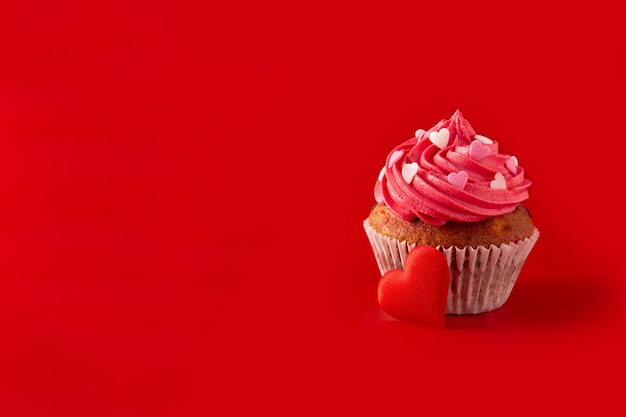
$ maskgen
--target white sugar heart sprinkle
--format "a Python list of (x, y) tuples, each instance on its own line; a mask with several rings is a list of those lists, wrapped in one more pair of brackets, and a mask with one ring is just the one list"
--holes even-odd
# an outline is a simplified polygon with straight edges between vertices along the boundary
[(447, 128), (442, 128), (437, 132), (430, 132), (429, 136), (429, 140), (435, 145), (441, 149), (445, 148), (448, 144), (450, 133)]
[(382, 181), (383, 178), (386, 172), (386, 168), (387, 167), (383, 166), (378, 176), (378, 181)]
[(493, 141), (489, 138), (485, 136), (479, 134), (475, 134), (473, 138), (483, 143), (484, 144), (493, 144)]
[(425, 130), (423, 129), (417, 129), (415, 133), (415, 137), (419, 139), (417, 140), (421, 139), (421, 137), (425, 132)]
[(495, 189), (503, 189), (503, 190), (507, 189), (506, 182), (504, 177), (503, 174), (499, 173), (499, 172), (495, 174), (494, 178), (495, 179), (490, 182), (490, 188)]
[(460, 189), (464, 188), (468, 180), (468, 174), (466, 171), (462, 170), (457, 173), (458, 172), (451, 172), (447, 177), (448, 182), (454, 186)]
[(403, 156), (404, 152), (405, 151), (400, 150), (396, 150), (390, 155), (389, 160), (388, 166), (391, 167)]
[(505, 167), (514, 175), (516, 175), (518, 171), (518, 160), (515, 156), (511, 156), (510, 158), (505, 161)]
[(416, 161), (412, 163), (406, 164), (402, 167), (402, 176), (405, 181), (407, 184), (411, 184), (414, 178), (418, 171), (419, 167)]

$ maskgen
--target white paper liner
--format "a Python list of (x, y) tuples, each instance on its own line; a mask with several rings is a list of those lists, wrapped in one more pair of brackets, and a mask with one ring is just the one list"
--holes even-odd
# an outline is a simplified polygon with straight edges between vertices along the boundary
[[(483, 313), (501, 307), (507, 300), (518, 277), (525, 260), (539, 237), (539, 230), (535, 228), (533, 235), (517, 242), (496, 246), (492, 244), (489, 248), (482, 246), (475, 248), (468, 246), (464, 248), (455, 247), (445, 248), (439, 246), (435, 247), (446, 256), (450, 270), (450, 285), (446, 309), (446, 314), (455, 315)], [(363, 224), (374, 253), (381, 275), (392, 269), (402, 269), (407, 255), (416, 245), (387, 237), (375, 231), (366, 219)]]

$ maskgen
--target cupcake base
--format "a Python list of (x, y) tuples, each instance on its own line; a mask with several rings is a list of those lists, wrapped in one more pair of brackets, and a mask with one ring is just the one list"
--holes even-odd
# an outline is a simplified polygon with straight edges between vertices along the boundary
[[(445, 313), (451, 315), (476, 314), (491, 311), (501, 307), (507, 300), (518, 277), (524, 262), (539, 237), (539, 232), (536, 227), (531, 237), (498, 246), (492, 245), (488, 248), (481, 246), (475, 248), (468, 246), (463, 248), (455, 247), (444, 248), (440, 246), (435, 247), (446, 257), (450, 271), (450, 285)], [(407, 255), (416, 246), (405, 241), (400, 241), (381, 234), (374, 230), (367, 219), (364, 222), (364, 228), (373, 250), (381, 275), (392, 269), (402, 269)]]

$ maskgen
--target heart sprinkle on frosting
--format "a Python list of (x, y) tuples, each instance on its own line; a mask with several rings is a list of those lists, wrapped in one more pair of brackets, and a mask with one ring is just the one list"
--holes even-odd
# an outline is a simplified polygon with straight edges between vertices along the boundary
[(448, 173), (447, 179), (449, 183), (460, 189), (464, 188), (468, 180), (469, 175), (466, 171), (462, 170), (457, 173), (453, 172), (452, 171), (449, 175)]
[(383, 166), (378, 176), (378, 181), (382, 181), (383, 178), (386, 173), (386, 168), (387, 167)]
[(516, 175), (518, 171), (518, 161), (516, 157), (515, 156), (511, 156), (510, 158), (506, 160), (505, 165), (506, 168), (514, 175)]
[[(377, 204), (384, 204), (396, 215), (409, 222), (420, 220), (432, 226), (441, 226), (449, 222), (474, 222), (512, 212), (515, 207), (529, 198), (528, 191), (531, 183), (526, 177), (522, 159), (519, 166), (511, 155), (501, 152), (498, 141), (478, 134), (458, 110), (448, 119), (442, 119), (424, 132), (416, 127), (406, 140), (390, 150), (384, 161), (386, 170), (381, 180), (375, 182), (374, 194)], [(407, 167), (403, 174), (403, 166), (414, 162), (419, 164), (417, 174), (413, 175), (414, 168)], [(495, 173), (501, 173), (504, 179), (499, 178)], [(459, 171), (467, 172), (467, 181), (464, 174)]]
[(473, 140), (470, 146), (469, 154), (471, 158), (477, 161), (481, 160), (490, 155), (491, 149), (478, 140)]
[(404, 151), (400, 150), (395, 150), (390, 156), (388, 165), (390, 169), (403, 155), (404, 153)]
[(489, 138), (485, 136), (479, 134), (475, 134), (474, 137), (474, 139), (479, 141), (483, 143), (484, 144), (493, 144), (493, 141)]
[(416, 161), (412, 163), (406, 164), (402, 167), (402, 176), (405, 181), (407, 184), (411, 184), (414, 178), (418, 171), (419, 167)]
[(435, 145), (441, 149), (445, 148), (448, 144), (450, 133), (447, 128), (441, 128), (438, 132), (434, 131), (429, 133), (429, 140)]
[(490, 182), (490, 188), (495, 189), (499, 189), (506, 190), (507, 188), (505, 179), (503, 175), (503, 174), (499, 173), (499, 172), (495, 174), (494, 178), (495, 179)]

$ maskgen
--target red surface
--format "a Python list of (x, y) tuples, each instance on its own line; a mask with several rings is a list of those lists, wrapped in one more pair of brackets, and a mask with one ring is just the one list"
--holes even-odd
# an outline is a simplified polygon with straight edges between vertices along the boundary
[[(612, 380), (624, 374), (624, 298), (622, 242), (623, 145), (624, 39), (619, 9), (601, 0), (580, 5), (528, 2), (510, 7), (432, 2), (414, 7), (338, 5), (334, 2), (207, 5), (170, 1), (115, 0), (104, 2), (14, 2), (0, 6), (0, 412), (7, 416), (114, 416), (273, 415), (421, 412), (427, 410), (499, 414), (503, 411), (604, 414), (621, 406), (621, 385)], [(515, 154), (534, 183), (528, 205), (542, 234), (507, 304), (496, 312), (470, 317), (447, 317), (445, 330), (397, 322), (382, 314), (376, 300), (378, 271), (361, 224), (373, 203), (373, 185), (388, 150), (420, 128), (427, 128), (459, 107), (477, 131), (500, 141), (502, 151)]]

